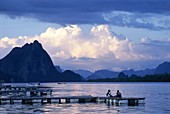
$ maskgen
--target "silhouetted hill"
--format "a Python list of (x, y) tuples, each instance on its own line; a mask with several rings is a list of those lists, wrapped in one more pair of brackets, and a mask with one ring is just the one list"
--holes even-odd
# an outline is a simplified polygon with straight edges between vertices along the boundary
[(97, 71), (96, 71), (91, 75), (87, 77), (88, 80), (92, 79), (96, 79), (107, 78), (114, 78), (118, 76), (119, 72), (117, 72), (106, 70), (99, 70)]
[(64, 76), (59, 72), (58, 72), (53, 64), (51, 59), (49, 55), (47, 53), (42, 47), (42, 45), (37, 41), (32, 42), (34, 43), (26, 44), (21, 48), (19, 47), (13, 48), (12, 50), (7, 56), (0, 60), (0, 75), (1, 79), (0, 80), (4, 80), (7, 82), (41, 82), (58, 81), (65, 80), (66, 76), (62, 77)]
[(167, 74), (165, 73), (170, 74), (170, 62), (165, 62), (161, 64), (157, 67), (156, 66), (155, 73), (156, 74)]
[(84, 81), (84, 78), (78, 74), (77, 74), (70, 70), (67, 70), (62, 73), (62, 74), (64, 78), (65, 79), (61, 81), (66, 81), (77, 82)]
[(79, 69), (78, 70), (74, 70), (72, 71), (84, 77), (85, 78), (86, 78), (92, 74), (92, 72), (87, 70)]
[(9, 77), (9, 76), (0, 71), (0, 82), (8, 79)]

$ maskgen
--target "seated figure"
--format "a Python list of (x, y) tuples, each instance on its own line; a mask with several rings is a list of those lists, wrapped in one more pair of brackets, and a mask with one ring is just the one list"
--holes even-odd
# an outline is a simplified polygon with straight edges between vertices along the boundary
[(121, 98), (122, 96), (120, 91), (118, 89), (115, 96), (116, 97)]
[(107, 91), (106, 96), (110, 97), (114, 97), (111, 95), (111, 90), (108, 90), (108, 93)]

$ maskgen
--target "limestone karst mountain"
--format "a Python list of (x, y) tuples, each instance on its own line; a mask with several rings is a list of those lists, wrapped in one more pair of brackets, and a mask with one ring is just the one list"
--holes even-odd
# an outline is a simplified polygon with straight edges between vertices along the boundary
[[(13, 48), (11, 52), (2, 59), (0, 61), (0, 80), (3, 80), (7, 82), (42, 82), (61, 81), (69, 81), (70, 78), (73, 81), (71, 76), (67, 76), (57, 71), (50, 57), (47, 52), (43, 49), (42, 45), (37, 41), (32, 42), (34, 43), (26, 44), (22, 47), (17, 47)], [(82, 81), (80, 80), (75, 80), (78, 81)]]

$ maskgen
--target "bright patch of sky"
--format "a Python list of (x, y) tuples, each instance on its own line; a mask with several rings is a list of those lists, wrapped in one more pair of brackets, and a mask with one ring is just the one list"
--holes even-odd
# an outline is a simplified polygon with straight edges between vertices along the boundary
[(33, 18), (18, 17), (12, 18), (11, 18), (6, 15), (2, 15), (1, 13), (0, 18), (0, 29), (1, 33), (0, 34), (0, 38), (2, 38), (8, 36), (6, 37), (10, 37), (13, 38), (11, 37), (27, 36), (31, 36), (38, 35), (44, 31), (49, 27), (60, 27), (60, 25), (53, 23), (49, 23), (45, 22), (45, 23)]

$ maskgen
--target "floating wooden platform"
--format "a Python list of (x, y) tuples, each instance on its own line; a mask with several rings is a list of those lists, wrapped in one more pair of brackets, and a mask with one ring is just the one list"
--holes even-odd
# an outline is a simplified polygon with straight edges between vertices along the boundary
[(14, 86), (8, 85), (4, 85), (0, 87), (0, 95), (4, 95), (8, 94), (6, 95), (10, 94), (14, 94), (13, 96), (15, 96), (15, 94), (18, 94), (24, 93), (25, 95), (30, 97), (31, 96), (39, 95), (37, 96), (47, 95), (48, 93), (48, 95), (52, 94), (52, 90), (51, 87), (41, 86), (40, 85), (36, 86)]
[(44, 96), (38, 97), (27, 97), (23, 96), (25, 97), (8, 97), (0, 98), (0, 104), (2, 104), (6, 102), (11, 103), (9, 104), (13, 104), (19, 101), (23, 104), (32, 104), (36, 102), (45, 103), (57, 102), (58, 103), (70, 103), (73, 99), (75, 102), (75, 100), (79, 103), (93, 102), (94, 103), (98, 102), (102, 100), (106, 103), (110, 102), (113, 103), (115, 102), (117, 104), (120, 102), (118, 101), (127, 100), (128, 102), (128, 106), (137, 106), (139, 104), (139, 100), (143, 100), (146, 98), (122, 98), (106, 97), (101, 97), (85, 96), (68, 96), (58, 97), (52, 96), (48, 96), (42, 97)]
[(38, 90), (0, 90), (0, 93), (20, 93), (33, 92), (52, 92), (52, 90), (50, 89), (42, 89)]
[(4, 86), (0, 86), (0, 90), (4, 91), (5, 90), (34, 90), (44, 88), (50, 88), (52, 87), (40, 86), (16, 86), (6, 85), (2, 85)]
[[(129, 107), (130, 106), (136, 106), (138, 105), (140, 100), (145, 100), (145, 98), (138, 98), (132, 97), (124, 98), (126, 97), (121, 98), (113, 97), (95, 97), (90, 95), (88, 96), (63, 96), (59, 97), (57, 96), (53, 96), (51, 95), (52, 91), (53, 90), (49, 89), (51, 87), (37, 86), (14, 86), (14, 87), (10, 85), (2, 85), (4, 86), (0, 86), (0, 104), (7, 103), (13, 104), (19, 102), (20, 102), (23, 104), (31, 104), (39, 102), (42, 103), (50, 103), (54, 102), (61, 103), (71, 103), (71, 101), (75, 101), (79, 103), (83, 103), (90, 102), (95, 103), (100, 102), (102, 101), (106, 103), (110, 103), (114, 104), (119, 105), (120, 102), (118, 101), (127, 101)], [(26, 94), (23, 96), (19, 94), (20, 95), (16, 95), (13, 93), (22, 93), (21, 92)], [(43, 96), (44, 94), (49, 95), (46, 93), (50, 93), (50, 96)], [(10, 96), (6, 96), (10, 93), (14, 94)], [(1, 94), (3, 94), (8, 94), (5, 96)]]
[(128, 98), (124, 97), (120, 98), (116, 97), (98, 97), (98, 100), (101, 100), (105, 102), (106, 103), (110, 103), (114, 104), (119, 105), (119, 101), (128, 101), (128, 106), (137, 106), (138, 105), (140, 100), (143, 100), (144, 102), (145, 98), (131, 97), (126, 97)]

